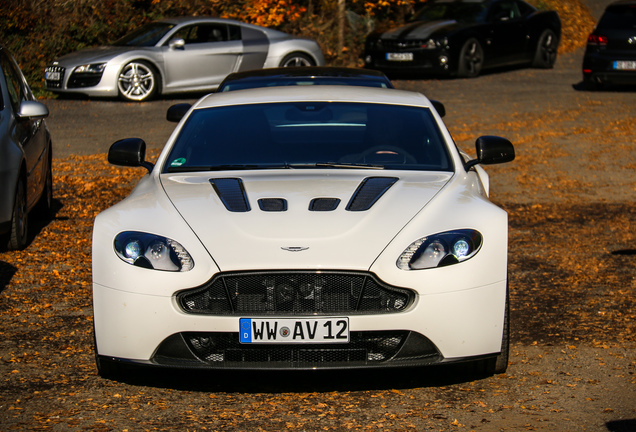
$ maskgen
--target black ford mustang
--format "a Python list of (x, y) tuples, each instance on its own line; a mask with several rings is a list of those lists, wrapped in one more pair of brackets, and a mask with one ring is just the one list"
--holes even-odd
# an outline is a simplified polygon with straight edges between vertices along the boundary
[(370, 34), (366, 41), (364, 59), (366, 68), (382, 70), (386, 73), (399, 72), (434, 75), (466, 77), (476, 77), (483, 69), (520, 64), (527, 64), (540, 68), (552, 68), (555, 62), (561, 34), (561, 21), (556, 11), (540, 11), (522, 0), (429, 0), (409, 23), (386, 32)]

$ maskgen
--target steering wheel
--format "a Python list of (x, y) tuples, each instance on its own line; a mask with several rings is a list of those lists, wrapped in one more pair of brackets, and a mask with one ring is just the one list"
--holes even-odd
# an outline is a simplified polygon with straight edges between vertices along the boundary
[(390, 145), (379, 145), (370, 148), (359, 154), (359, 161), (363, 163), (377, 163), (400, 164), (416, 164), (417, 162), (416, 158), (402, 148)]

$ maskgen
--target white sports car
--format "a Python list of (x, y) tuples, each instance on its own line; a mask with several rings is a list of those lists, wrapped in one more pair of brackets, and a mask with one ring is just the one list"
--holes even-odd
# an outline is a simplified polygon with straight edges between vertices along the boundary
[(98, 97), (118, 97), (132, 101), (145, 101), (156, 95), (181, 92), (214, 90), (227, 75), (233, 72), (265, 68), (296, 66), (324, 66), (324, 58), (320, 47), (314, 40), (296, 37), (271, 29), (227, 19), (203, 17), (181, 17), (157, 21), (146, 25), (108, 46), (89, 48), (62, 56), (48, 65), (45, 71), (46, 88), (55, 93), (72, 93)]
[(129, 197), (96, 217), (93, 238), (93, 293), (97, 367), (102, 377), (121, 372), (123, 364), (210, 369), (320, 369), (408, 366), (476, 360), (491, 373), (506, 371), (508, 350), (507, 265), (507, 213), (488, 201), (488, 176), (478, 164), (495, 164), (514, 160), (514, 149), (507, 139), (489, 136), (476, 139), (477, 159), (468, 161), (458, 150), (432, 103), (422, 94), (397, 90), (341, 86), (295, 86), (242, 90), (205, 96), (183, 116), (154, 166), (145, 160), (145, 143), (138, 137), (119, 141), (110, 148), (109, 162), (126, 166), (144, 166), (149, 170)]

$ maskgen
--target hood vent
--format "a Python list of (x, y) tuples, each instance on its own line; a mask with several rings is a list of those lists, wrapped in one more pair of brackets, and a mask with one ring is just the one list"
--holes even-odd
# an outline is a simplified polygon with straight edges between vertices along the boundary
[(283, 212), (287, 210), (287, 200), (280, 198), (265, 198), (257, 200), (261, 210), (267, 212)]
[(250, 208), (245, 191), (242, 180), (235, 178), (220, 178), (218, 179), (211, 179), (209, 180), (227, 210), (231, 212), (246, 212), (250, 211)]
[(332, 211), (336, 209), (340, 203), (340, 199), (336, 198), (315, 198), (310, 202), (309, 209), (311, 211)]
[(365, 211), (372, 207), (375, 203), (399, 178), (385, 177), (368, 177), (361, 183), (349, 202), (346, 208), (349, 211)]

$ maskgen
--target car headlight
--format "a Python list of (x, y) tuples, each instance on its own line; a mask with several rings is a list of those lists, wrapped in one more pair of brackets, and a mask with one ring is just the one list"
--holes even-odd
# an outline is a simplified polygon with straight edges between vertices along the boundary
[(114, 244), (114, 248), (118, 257), (129, 264), (144, 268), (167, 271), (183, 272), (191, 270), (194, 265), (193, 259), (181, 244), (171, 239), (156, 235), (147, 233), (132, 231), (127, 231), (119, 234), (115, 237)]
[(399, 268), (405, 270), (418, 270), (445, 266), (458, 263), (466, 260), (475, 255), (480, 249), (482, 242), (482, 237), (480, 233), (475, 230), (467, 229), (450, 231), (429, 236), (416, 240), (401, 254), (396, 263)]
[(421, 44), (421, 48), (426, 49), (432, 49), (445, 48), (448, 44), (448, 40), (447, 38), (443, 38), (437, 39), (431, 38)]
[(106, 63), (97, 63), (95, 64), (87, 64), (81, 65), (77, 67), (74, 69), (74, 73), (93, 73), (97, 74), (103, 72), (106, 66)]

